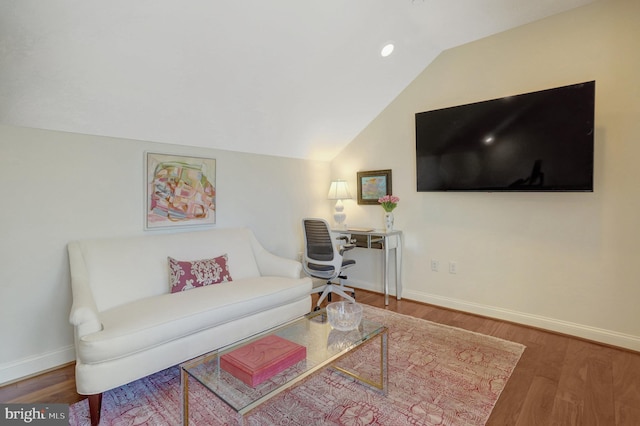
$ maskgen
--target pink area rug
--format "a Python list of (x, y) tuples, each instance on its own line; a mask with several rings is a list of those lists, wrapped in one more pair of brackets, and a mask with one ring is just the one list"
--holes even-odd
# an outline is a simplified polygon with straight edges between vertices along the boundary
[[(243, 421), (249, 425), (395, 425), (484, 425), (525, 348), (519, 344), (371, 307), (365, 306), (364, 316), (389, 327), (389, 383), (387, 396), (331, 369), (326, 369), (313, 375), (250, 412)], [(180, 425), (180, 383), (178, 367), (174, 367), (104, 393), (101, 425)], [(236, 414), (197, 382), (190, 380), (190, 425), (238, 425), (239, 420)], [(84, 400), (70, 407), (70, 425), (89, 425), (88, 402)], [(380, 354), (374, 342), (346, 358), (344, 362), (359, 365), (362, 361)]]

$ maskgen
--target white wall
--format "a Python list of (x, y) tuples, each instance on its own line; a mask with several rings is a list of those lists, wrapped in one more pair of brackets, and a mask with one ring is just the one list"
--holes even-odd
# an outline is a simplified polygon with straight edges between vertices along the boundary
[[(640, 168), (637, 164), (640, 153), (640, 25), (640, 2), (633, 0), (599, 2), (444, 52), (332, 162), (332, 176), (347, 178), (355, 189), (357, 170), (393, 169), (393, 192), (402, 199), (394, 212), (397, 227), (405, 232), (404, 269), (404, 297), (532, 325), (640, 350), (640, 270), (637, 266), (640, 255)], [(595, 191), (591, 193), (416, 193), (414, 113), (423, 111), (564, 85), (596, 79)], [(382, 209), (377, 206), (360, 206), (353, 201), (344, 203), (350, 224), (382, 227)], [(368, 268), (379, 268), (379, 258), (361, 251), (350, 275), (351, 283), (382, 289), (381, 284), (368, 276)], [(446, 271), (449, 260), (458, 262), (459, 272), (453, 276)], [(441, 272), (431, 272), (430, 258), (441, 262)]]
[(144, 204), (143, 162), (145, 151), (216, 158), (217, 207), (217, 227), (249, 226), (267, 249), (285, 257), (296, 258), (302, 247), (301, 217), (312, 215), (326, 216), (331, 206), (326, 197), (329, 180), (329, 163), (111, 138), (6, 126), (0, 126), (0, 176), (2, 199), (0, 211), (0, 384), (74, 360), (72, 327), (67, 323), (71, 300), (66, 244), (74, 239), (144, 234)]

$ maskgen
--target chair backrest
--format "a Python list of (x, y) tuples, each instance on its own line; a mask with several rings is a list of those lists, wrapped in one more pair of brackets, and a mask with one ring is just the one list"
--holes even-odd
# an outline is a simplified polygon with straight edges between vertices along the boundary
[(329, 261), (333, 260), (334, 254), (334, 246), (332, 242), (327, 222), (323, 219), (318, 219), (310, 218), (308, 219), (303, 219), (303, 223), (305, 240), (305, 251), (309, 259), (321, 261)]
[(332, 240), (329, 225), (326, 220), (319, 218), (305, 218), (302, 220), (303, 228), (304, 240), (303, 268), (307, 274), (315, 277), (322, 278), (332, 279), (339, 275), (342, 262), (342, 256), (339, 251), (337, 245)]

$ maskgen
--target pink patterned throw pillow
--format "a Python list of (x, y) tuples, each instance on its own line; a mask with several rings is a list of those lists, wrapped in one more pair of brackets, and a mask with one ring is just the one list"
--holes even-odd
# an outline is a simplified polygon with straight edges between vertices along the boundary
[(168, 257), (169, 265), (169, 277), (171, 293), (175, 293), (209, 285), (232, 281), (227, 264), (228, 258), (226, 254), (215, 258), (192, 261), (181, 261)]

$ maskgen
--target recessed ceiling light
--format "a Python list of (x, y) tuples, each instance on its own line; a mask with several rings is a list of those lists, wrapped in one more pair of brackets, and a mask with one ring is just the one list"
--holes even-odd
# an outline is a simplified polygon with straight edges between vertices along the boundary
[(392, 43), (388, 43), (382, 48), (381, 52), (381, 56), (384, 57), (388, 57), (392, 53), (394, 49), (394, 45)]

